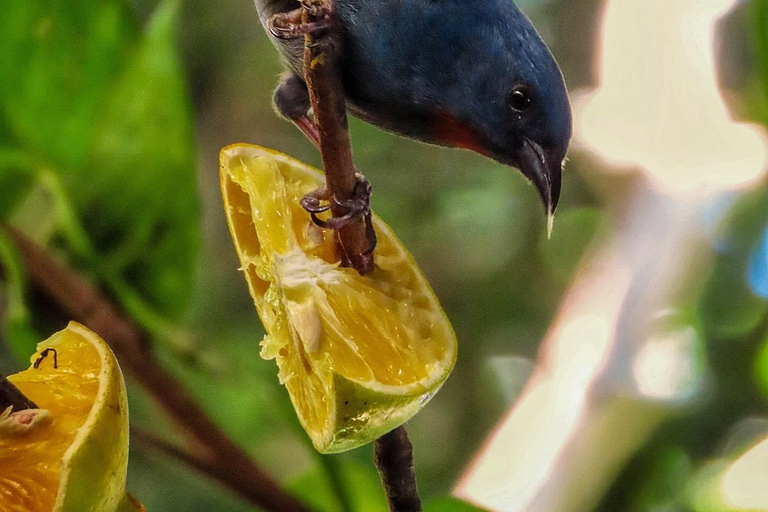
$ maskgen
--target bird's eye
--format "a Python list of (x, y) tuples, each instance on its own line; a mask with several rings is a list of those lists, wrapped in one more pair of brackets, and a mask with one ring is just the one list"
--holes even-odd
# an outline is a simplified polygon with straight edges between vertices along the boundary
[(512, 109), (517, 112), (525, 112), (531, 107), (533, 100), (530, 88), (526, 85), (518, 85), (513, 88), (509, 97), (509, 104)]

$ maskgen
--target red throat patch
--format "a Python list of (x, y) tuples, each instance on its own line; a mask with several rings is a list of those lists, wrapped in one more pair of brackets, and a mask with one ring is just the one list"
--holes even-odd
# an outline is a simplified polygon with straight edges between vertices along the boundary
[(437, 118), (434, 124), (434, 133), (437, 140), (446, 146), (470, 150), (485, 155), (486, 153), (484, 149), (481, 145), (478, 137), (475, 131), (450, 114), (441, 114)]

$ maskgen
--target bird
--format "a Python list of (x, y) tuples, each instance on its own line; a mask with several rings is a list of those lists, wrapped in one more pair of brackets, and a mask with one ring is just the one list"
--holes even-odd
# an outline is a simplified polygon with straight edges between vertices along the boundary
[[(510, 0), (334, 0), (333, 5), (342, 42), (339, 66), (348, 110), (356, 117), (395, 134), (430, 144), (470, 150), (517, 169), (538, 189), (549, 217), (549, 229), (560, 198), (562, 172), (572, 133), (572, 113), (566, 84), (557, 62), (527, 16)], [(272, 42), (284, 59), (287, 69), (273, 96), (276, 111), (294, 123), (317, 144), (319, 135), (309, 116), (310, 102), (303, 74), (303, 37), (296, 37), (302, 5), (298, 0), (254, 0), (260, 19)]]

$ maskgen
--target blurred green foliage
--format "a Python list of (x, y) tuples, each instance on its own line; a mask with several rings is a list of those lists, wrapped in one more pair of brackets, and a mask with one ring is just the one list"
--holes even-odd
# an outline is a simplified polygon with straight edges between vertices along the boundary
[[(313, 452), (278, 381), (273, 363), (260, 360), (257, 345), (263, 334), (238, 267), (220, 205), (217, 154), (221, 147), (239, 140), (273, 147), (316, 165), (320, 158), (300, 133), (271, 112), (270, 95), (281, 67), (260, 26), (251, 1), (181, 2), (174, 0), (4, 0), (0, 22), (0, 216), (52, 250), (109, 293), (139, 323), (157, 335), (156, 351), (163, 362), (185, 383), (219, 424), (296, 494), (323, 511), (379, 512), (387, 507), (371, 461), (371, 447), (324, 458)], [(533, 189), (516, 173), (475, 155), (426, 146), (398, 138), (355, 120), (351, 122), (357, 164), (375, 186), (374, 206), (412, 252), (433, 285), (457, 332), (461, 348), (457, 368), (442, 391), (408, 426), (416, 452), (418, 478), (428, 512), (469, 512), (473, 507), (445, 497), (474, 452), (519, 393), (532, 367), (531, 361), (580, 260), (596, 244), (613, 234), (608, 208), (599, 200), (614, 183), (595, 187), (597, 163), (576, 152), (569, 163), (553, 238), (547, 242), (545, 220)], [(746, 276), (749, 262), (768, 221), (768, 192), (763, 185), (738, 201), (713, 243), (716, 260), (694, 308), (704, 334), (710, 386), (705, 400), (668, 422), (627, 465), (599, 507), (605, 511), (704, 511), (712, 461), (732, 459), (746, 446), (729, 444), (745, 417), (768, 417), (768, 300), (755, 294)], [(128, 486), (151, 511), (242, 511), (249, 505), (175, 461), (133, 446)], [(3, 325), (0, 371), (23, 365), (32, 345), (63, 325), (64, 320), (29, 288), (12, 244), (0, 235), (0, 313)], [(520, 1), (552, 46), (572, 89), (589, 84), (598, 2), (587, 0)], [(736, 91), (747, 118), (768, 123), (768, 0), (751, 0), (740, 11), (751, 30), (735, 47), (749, 48), (748, 85)], [(175, 430), (137, 386), (129, 385), (133, 424), (173, 437)]]
[(0, 169), (4, 186), (0, 191), (5, 218), (42, 243), (55, 248), (118, 297), (119, 301), (141, 322), (149, 325), (154, 315), (178, 319), (188, 307), (199, 246), (199, 208), (195, 181), (192, 109), (175, 41), (180, 2), (163, 2), (142, 30), (139, 20), (122, 1), (84, 1), (72, 6), (57, 1), (33, 2), (14, 0), (5, 3), (0, 22), (0, 122)]

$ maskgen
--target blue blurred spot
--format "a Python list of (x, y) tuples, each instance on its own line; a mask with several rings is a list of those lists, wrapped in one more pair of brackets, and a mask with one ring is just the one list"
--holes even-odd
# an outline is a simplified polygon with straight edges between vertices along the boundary
[(752, 257), (749, 270), (749, 283), (754, 293), (761, 297), (768, 299), (768, 227), (765, 232), (760, 243)]
[(708, 206), (704, 208), (701, 222), (703, 230), (713, 249), (718, 253), (728, 253), (733, 247), (732, 234), (731, 234), (726, 221), (729, 213), (733, 208), (738, 198), (738, 194), (734, 192), (727, 192), (718, 195)]

